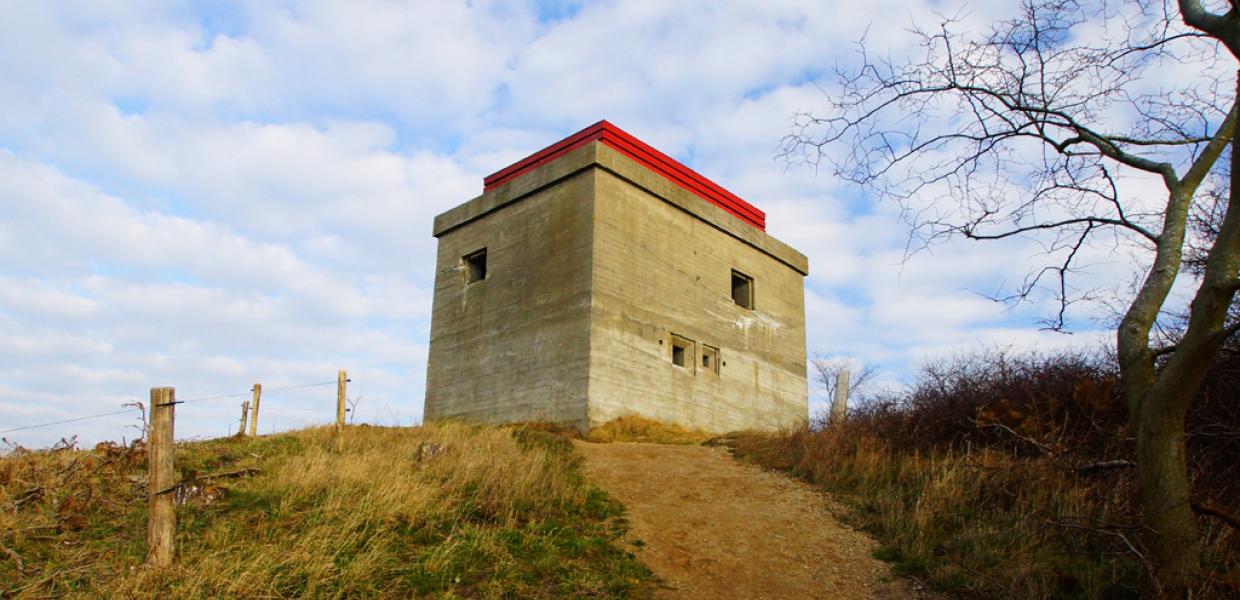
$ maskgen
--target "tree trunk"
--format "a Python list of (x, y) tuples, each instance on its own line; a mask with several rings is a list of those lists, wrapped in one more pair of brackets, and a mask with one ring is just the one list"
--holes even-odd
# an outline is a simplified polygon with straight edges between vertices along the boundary
[(1240, 206), (1236, 196), (1240, 191), (1240, 141), (1233, 136), (1229, 141), (1232, 151), (1231, 158), (1229, 203), (1217, 235), (1209, 251), (1201, 283), (1190, 306), (1188, 326), (1175, 351), (1137, 403), (1136, 435), (1138, 472), (1145, 522), (1155, 533), (1150, 545), (1151, 555), (1163, 593), (1172, 598), (1184, 598), (1200, 575), (1200, 545), (1196, 518), (1191, 509), (1185, 445), (1185, 422), (1193, 399), (1224, 341), (1227, 314), (1240, 281)]
[(1177, 377), (1178, 386), (1166, 385), (1171, 374), (1165, 369), (1156, 372), (1153, 352), (1149, 345), (1149, 333), (1178, 274), (1191, 195), (1178, 186), (1170, 186), (1168, 208), (1154, 261), (1138, 294), (1117, 331), (1117, 344), (1121, 381), (1130, 411), (1129, 422), (1136, 440), (1139, 485), (1145, 525), (1154, 531), (1148, 543), (1155, 587), (1172, 598), (1184, 597), (1199, 569), (1199, 546), (1196, 523), (1190, 507), (1184, 440), (1184, 426), (1187, 404), (1197, 387)]
[(1145, 524), (1155, 532), (1149, 544), (1157, 582), (1168, 597), (1183, 598), (1200, 572), (1200, 548), (1196, 518), (1191, 510), (1184, 435), (1185, 411), (1178, 410), (1178, 406), (1187, 404), (1197, 387), (1188, 385), (1158, 385), (1149, 392), (1142, 403), (1136, 434), (1138, 475)]

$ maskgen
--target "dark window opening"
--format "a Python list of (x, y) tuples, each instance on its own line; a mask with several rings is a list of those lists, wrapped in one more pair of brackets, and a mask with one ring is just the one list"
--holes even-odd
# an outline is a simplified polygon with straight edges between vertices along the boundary
[(749, 309), (753, 309), (753, 278), (734, 270), (731, 277), (731, 283), (732, 297), (735, 303), (740, 306)]
[(677, 366), (693, 370), (695, 366), (694, 351), (694, 341), (674, 335), (671, 338), (671, 353), (672, 363)]
[(483, 248), (462, 258), (465, 269), (466, 283), (472, 283), (484, 280), (487, 275), (487, 249)]
[(718, 348), (703, 344), (701, 348), (702, 359), (701, 363), (704, 370), (718, 374), (720, 365)]

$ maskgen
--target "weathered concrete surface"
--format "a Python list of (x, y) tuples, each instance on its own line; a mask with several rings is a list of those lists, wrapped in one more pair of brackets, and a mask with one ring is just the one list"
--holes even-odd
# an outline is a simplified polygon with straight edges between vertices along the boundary
[[(629, 413), (713, 431), (790, 426), (807, 417), (803, 277), (809, 270), (805, 256), (600, 143), (592, 143), (435, 218), (439, 248), (427, 383), (426, 419), (457, 417), (494, 423), (539, 419), (574, 423), (583, 429)], [(485, 246), (488, 250), (488, 280), (465, 285), (461, 257)], [(733, 269), (754, 278), (754, 309), (737, 306), (730, 295)], [(672, 337), (690, 340), (685, 367), (672, 364)], [(719, 365), (703, 366), (702, 354), (717, 349)]]
[[(592, 427), (633, 411), (661, 421), (718, 432), (794, 425), (807, 417), (807, 399), (802, 275), (774, 258), (736, 239), (626, 180), (604, 170), (597, 176), (594, 226), (593, 285), (590, 337), (590, 419)], [(754, 309), (746, 309), (732, 302), (731, 279), (733, 268), (754, 278)], [(692, 361), (682, 368), (671, 361), (673, 334), (693, 341)], [(720, 349), (718, 371), (701, 363), (703, 345)]]
[(602, 144), (593, 144), (596, 162), (598, 166), (643, 189), (652, 195), (695, 216), (700, 220), (750, 246), (786, 264), (803, 275), (808, 275), (808, 261), (805, 256), (761, 230), (751, 226), (732, 216), (722, 209), (656, 174), (607, 146)]
[[(484, 422), (543, 421), (585, 423), (588, 367), (593, 172), (583, 171), (540, 190), (439, 236), (439, 241), (424, 417), (430, 421), (451, 416)], [(488, 259), (487, 278), (466, 285), (462, 257), (486, 247)]]

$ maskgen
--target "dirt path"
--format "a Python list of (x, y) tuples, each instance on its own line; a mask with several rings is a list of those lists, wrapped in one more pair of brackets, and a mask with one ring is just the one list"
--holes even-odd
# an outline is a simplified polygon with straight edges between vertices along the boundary
[(736, 461), (720, 448), (642, 444), (598, 444), (578, 442), (577, 447), (585, 457), (585, 474), (627, 506), (632, 527), (628, 541), (641, 540), (634, 553), (665, 582), (662, 598), (771, 598), (910, 599), (918, 597), (907, 582), (893, 578), (887, 565), (871, 557), (875, 541), (841, 524), (831, 514), (831, 501), (801, 482)]

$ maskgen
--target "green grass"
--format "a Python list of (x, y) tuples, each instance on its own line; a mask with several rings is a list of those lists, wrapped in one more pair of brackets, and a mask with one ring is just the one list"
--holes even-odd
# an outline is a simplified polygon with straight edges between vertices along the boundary
[[(480, 597), (484, 598), (647, 597), (653, 588), (653, 575), (618, 544), (625, 528), (621, 506), (583, 478), (570, 442), (543, 431), (448, 424), (413, 428), (349, 427), (341, 450), (336, 452), (329, 429), (321, 428), (268, 437), (215, 440), (178, 445), (177, 462), (182, 478), (255, 468), (255, 474), (204, 482), (222, 497), (209, 503), (201, 494), (177, 506), (177, 565), (165, 570), (143, 567), (146, 529), (145, 452), (118, 448), (17, 454), (0, 459), (0, 583), (1, 596), (137, 597), (182, 598), (217, 597)], [(419, 462), (416, 457), (421, 443), (441, 444), (445, 450)]]

